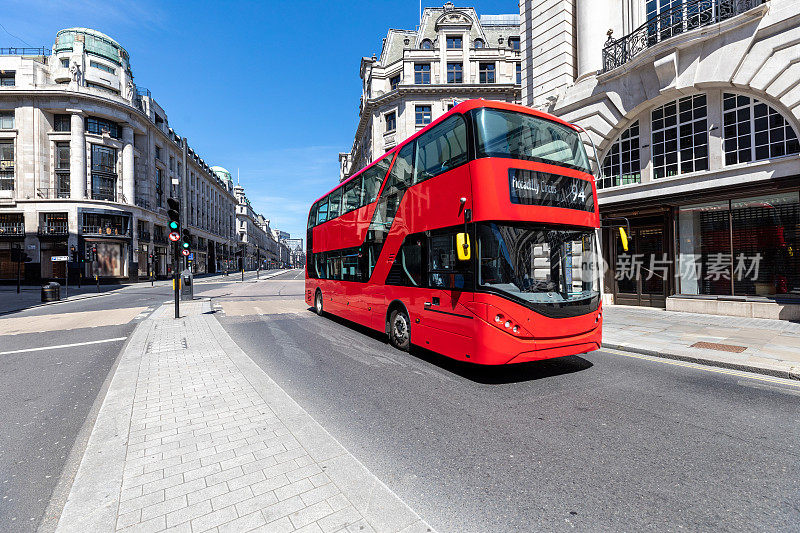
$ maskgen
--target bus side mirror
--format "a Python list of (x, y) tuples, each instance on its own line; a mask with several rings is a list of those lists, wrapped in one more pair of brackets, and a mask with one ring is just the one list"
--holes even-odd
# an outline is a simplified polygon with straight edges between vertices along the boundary
[(457, 256), (460, 261), (466, 261), (471, 259), (470, 239), (467, 233), (462, 232), (456, 235), (456, 240)]
[(623, 227), (619, 227), (619, 232), (622, 246), (624, 251), (627, 252), (629, 249), (628, 241), (628, 237)]

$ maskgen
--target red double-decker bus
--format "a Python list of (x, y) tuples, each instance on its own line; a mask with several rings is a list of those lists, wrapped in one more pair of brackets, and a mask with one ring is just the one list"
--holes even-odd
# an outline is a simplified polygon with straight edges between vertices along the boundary
[(412, 343), (458, 360), (484, 364), (517, 363), (588, 352), (600, 348), (602, 322), (598, 238), (599, 216), (590, 164), (576, 128), (554, 117), (525, 107), (495, 101), (471, 100), (462, 103), (315, 202), (309, 212), (307, 239), (306, 300), (320, 314), (327, 312), (388, 334), (391, 344), (407, 350)]

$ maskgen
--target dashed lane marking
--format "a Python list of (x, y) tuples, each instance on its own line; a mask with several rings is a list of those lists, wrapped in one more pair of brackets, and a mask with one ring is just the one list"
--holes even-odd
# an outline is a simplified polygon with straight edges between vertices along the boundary
[(696, 363), (671, 359), (657, 357), (641, 354), (620, 351), (613, 349), (605, 348), (601, 351), (623, 356), (641, 359), (676, 366), (680, 366), (710, 372), (729, 375), (742, 378), (778, 384), (786, 386), (800, 388), (800, 381), (752, 373), (738, 370), (716, 367), (707, 366)]
[(15, 350), (0, 352), (0, 356), (5, 355), (38, 351), (60, 349), (67, 348), (90, 345), (123, 341), (128, 337), (119, 337), (117, 338), (107, 339), (60, 345), (47, 346), (34, 348), (30, 348)]

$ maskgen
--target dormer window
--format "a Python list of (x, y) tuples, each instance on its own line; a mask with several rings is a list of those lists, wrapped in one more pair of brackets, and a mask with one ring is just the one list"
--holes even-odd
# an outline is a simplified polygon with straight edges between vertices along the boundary
[(474, 48), (479, 49), (483, 49), (485, 46), (485, 44), (483, 40), (481, 39), (475, 39), (474, 42)]
[(518, 37), (509, 37), (508, 40), (508, 44), (511, 49), (519, 51), (520, 49), (520, 38)]
[(462, 44), (463, 44), (461, 36), (447, 36), (446, 41), (446, 45), (447, 49), (462, 49)]
[(400, 76), (399, 74), (390, 78), (390, 89), (395, 91), (398, 87), (400, 83)]
[(420, 49), (427, 50), (429, 50), (433, 48), (432, 42), (428, 39), (424, 39), (421, 43), (420, 45)]

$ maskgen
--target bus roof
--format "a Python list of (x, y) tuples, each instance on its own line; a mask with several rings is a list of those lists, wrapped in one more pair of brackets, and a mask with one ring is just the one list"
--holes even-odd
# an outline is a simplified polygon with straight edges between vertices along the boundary
[(455, 113), (465, 113), (471, 110), (479, 108), (491, 108), (512, 111), (531, 115), (558, 123), (579, 132), (579, 128), (555, 116), (521, 105), (499, 101), (479, 99), (471, 99), (460, 103), (434, 121), (429, 124), (390, 150), (378, 157), (371, 163), (331, 189), (312, 203), (312, 205), (327, 196), (332, 192), (354, 179), (383, 159), (386, 155), (391, 154), (397, 151), (402, 147), (412, 141)]

